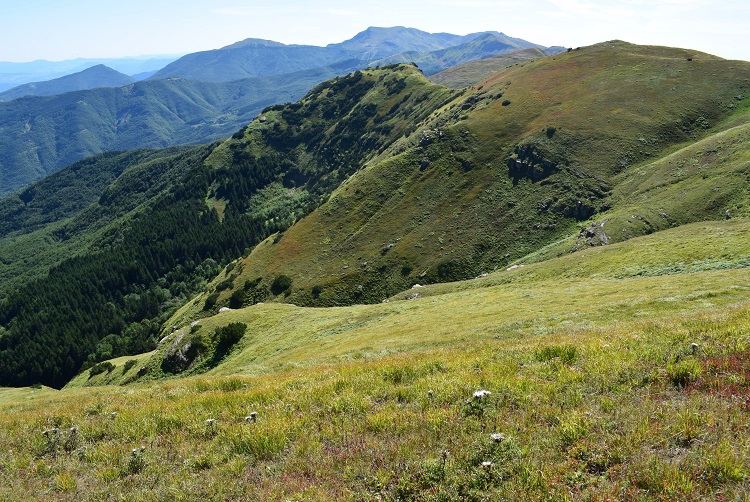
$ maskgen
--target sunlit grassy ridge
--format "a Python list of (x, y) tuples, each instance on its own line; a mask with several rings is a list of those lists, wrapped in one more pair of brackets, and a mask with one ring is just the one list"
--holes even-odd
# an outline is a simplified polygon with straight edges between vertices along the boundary
[[(247, 323), (247, 333), (231, 356), (210, 372), (218, 374), (256, 374), (296, 365), (302, 366), (344, 358), (361, 358), (462, 340), (482, 340), (495, 337), (527, 338), (560, 330), (594, 328), (641, 319), (678, 315), (708, 306), (730, 305), (745, 298), (750, 290), (750, 223), (746, 220), (694, 224), (609, 246), (594, 248), (548, 261), (490, 274), (470, 281), (415, 287), (397, 295), (390, 302), (341, 308), (307, 308), (269, 303), (228, 311), (201, 320), (193, 327), (184, 325), (163, 340), (148, 366), (151, 376), (162, 376), (161, 361), (176, 339), (197, 331), (209, 346), (215, 329), (233, 322)], [(89, 378), (86, 371), (70, 385), (100, 384), (104, 376)]]
[[(255, 293), (243, 295), (247, 305), (257, 301), (278, 301), (310, 306), (326, 306), (378, 302), (416, 283), (448, 282), (505, 267), (548, 246), (543, 257), (554, 256), (604, 242), (614, 242), (689, 222), (723, 218), (728, 209), (732, 216), (747, 216), (747, 111), (750, 104), (750, 66), (745, 62), (725, 60), (690, 50), (643, 46), (613, 41), (515, 65), (484, 80), (417, 124), (414, 132), (398, 141), (337, 189), (326, 203), (279, 236), (264, 241), (236, 265), (233, 287), (222, 292), (216, 305), (221, 307), (249, 281), (259, 281)], [(291, 278), (291, 286), (281, 295), (256, 295), (281, 275)], [(223, 278), (219, 278), (188, 311), (175, 318), (176, 324), (200, 316), (204, 299)], [(587, 237), (582, 221), (606, 225)]]
[[(413, 292), (432, 296), (377, 304), (317, 310), (270, 303), (227, 312), (199, 321), (201, 334), (239, 320), (249, 327), (241, 341), (211, 373), (119, 387), (76, 387), (87, 383), (120, 383), (127, 358), (116, 359), (110, 375), (81, 376), (62, 391), (19, 389), (0, 392), (0, 445), (4, 479), (0, 492), (2, 499), (96, 499), (122, 496), (149, 499), (235, 498), (329, 500), (441, 500), (499, 498), (533, 500), (589, 499), (666, 500), (743, 499), (750, 471), (748, 422), (750, 326), (750, 269), (746, 265), (750, 224), (747, 220), (695, 224), (457, 284), (416, 288)], [(130, 365), (133, 372), (162, 358), (167, 339), (154, 356), (146, 355)], [(723, 267), (704, 266), (708, 256), (730, 264)], [(472, 397), (479, 390), (490, 391), (483, 398)]]

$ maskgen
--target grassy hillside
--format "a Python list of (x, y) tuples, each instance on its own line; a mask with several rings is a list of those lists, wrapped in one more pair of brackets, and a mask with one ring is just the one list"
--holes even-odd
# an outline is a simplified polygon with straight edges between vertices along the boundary
[[(684, 50), (610, 42), (510, 67), (465, 92), (431, 116), (340, 187), (325, 204), (283, 234), (262, 242), (250, 256), (240, 261), (234, 287), (220, 293), (218, 306), (246, 285), (244, 302), (278, 301), (315, 306), (378, 302), (413, 285), (457, 280), (504, 268), (521, 258), (562, 240), (553, 255), (602, 242), (586, 239), (588, 219), (617, 218), (628, 230), (617, 230), (613, 241), (677, 224), (725, 217), (725, 210), (746, 216), (746, 134), (742, 125), (750, 102), (745, 96), (750, 80), (750, 65)], [(683, 169), (671, 193), (680, 197), (663, 198), (649, 187), (658, 176), (673, 176), (664, 172), (672, 157), (653, 162), (684, 147), (683, 156), (694, 155), (713, 143), (725, 145), (721, 155), (706, 155), (705, 169)], [(661, 226), (633, 224), (642, 212), (648, 220), (663, 207), (669, 215)], [(174, 322), (198, 318), (203, 299), (199, 299)], [(292, 281), (290, 287), (274, 292), (269, 288), (282, 275)], [(718, 185), (703, 181), (713, 175)]]
[[(0, 391), (0, 425), (4, 473), (11, 482), (0, 485), (2, 499), (96, 499), (122, 496), (155, 498), (180, 493), (184, 498), (345, 500), (392, 499), (425, 500), (544, 499), (710, 500), (741, 499), (748, 496), (747, 415), (747, 315), (750, 308), (747, 261), (750, 220), (690, 225), (446, 287), (442, 294), (375, 305), (322, 309), (267, 304), (226, 312), (201, 321), (191, 330), (211, 344), (215, 329), (236, 321), (248, 325), (245, 334), (208, 375), (119, 387), (89, 385), (120, 382), (139, 370), (145, 358), (159, 359), (184, 327), (164, 341), (155, 355), (112, 361), (114, 368), (89, 378), (85, 373), (59, 393), (45, 388)], [(673, 268), (674, 263), (695, 264), (717, 255), (734, 264), (730, 268)], [(625, 264), (652, 270), (650, 274), (621, 274)], [(573, 256), (579, 269), (569, 270)]]
[[(750, 221), (743, 219), (692, 224), (605, 247), (599, 247), (542, 262), (495, 272), (473, 280), (410, 288), (380, 304), (347, 308), (303, 308), (288, 304), (261, 304), (240, 309), (231, 309), (180, 327), (161, 342), (149, 366), (150, 378), (164, 376), (162, 362), (170, 348), (196, 336), (203, 339), (206, 353), (211, 353), (214, 329), (234, 322), (247, 323), (248, 331), (235, 354), (215, 369), (199, 365), (192, 371), (223, 375), (260, 373), (353, 357), (373, 357), (396, 351), (411, 351), (456, 339), (475, 340), (501, 333), (521, 338), (568, 329), (590, 329), (654, 317), (676, 316), (702, 307), (717, 307), (744, 300), (750, 292), (744, 283), (750, 263)], [(101, 383), (101, 377), (82, 380), (80, 376), (71, 386)]]
[[(11, 287), (0, 307), (0, 376), (5, 384), (45, 383), (60, 386), (83, 365), (153, 347), (158, 336), (219, 311), (268, 301), (320, 307), (380, 302), (412, 287), (466, 278), (607, 242), (612, 242), (693, 221), (742, 216), (746, 206), (746, 134), (748, 65), (682, 50), (612, 42), (508, 67), (472, 88), (452, 91), (429, 82), (414, 65), (398, 65), (361, 71), (320, 84), (298, 103), (271, 106), (228, 140), (129, 168), (88, 206), (64, 221), (50, 220), (12, 246), (11, 275), (22, 271), (22, 250), (47, 239), (37, 264), (51, 268), (20, 288)], [(17, 223), (34, 219), (34, 191), (26, 191), (8, 207), (20, 215)], [(185, 371), (184, 355), (177, 352), (165, 371)], [(660, 201), (657, 187), (673, 180), (672, 199)], [(662, 227), (649, 222), (652, 211), (668, 214)], [(681, 169), (676, 177), (669, 162)], [(698, 157), (701, 168), (690, 167)], [(184, 303), (201, 288), (203, 293)]]

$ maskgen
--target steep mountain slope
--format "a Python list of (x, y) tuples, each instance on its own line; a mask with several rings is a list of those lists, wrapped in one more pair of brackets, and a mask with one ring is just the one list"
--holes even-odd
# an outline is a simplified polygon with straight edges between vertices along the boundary
[(105, 151), (139, 148), (155, 148), (181, 144), (196, 144), (226, 137), (251, 121), (264, 107), (274, 103), (297, 100), (316, 83), (351, 70), (351, 66), (345, 62), (337, 66), (317, 68), (297, 74), (214, 83), (174, 79), (138, 82), (121, 88), (102, 88), (47, 97), (27, 97), (0, 104), (0, 194), (6, 194), (82, 158)]
[(81, 90), (86, 90), (101, 87), (121, 87), (136, 82), (135, 79), (103, 65), (96, 65), (83, 71), (48, 81), (25, 84), (0, 93), (0, 101), (6, 101), (27, 95), (46, 96)]
[[(472, 277), (502, 267), (565, 236), (579, 235), (580, 223), (600, 213), (636, 204), (633, 185), (621, 185), (631, 173), (650, 169), (649, 160), (668, 154), (671, 150), (737, 124), (726, 120), (747, 110), (750, 63), (727, 61), (692, 51), (609, 42), (514, 67), (491, 77), (448, 107), (342, 185), (323, 206), (278, 237), (264, 241), (241, 263), (243, 271), (235, 284), (253, 281), (269, 300), (271, 284), (282, 275), (292, 283), (276, 300), (306, 305), (331, 305), (380, 301), (412, 285)], [(708, 190), (714, 197), (705, 198), (706, 186), (698, 169), (676, 190), (691, 210), (671, 220), (674, 224), (723, 217), (726, 209), (746, 208), (743, 180), (747, 167), (742, 161), (747, 144), (740, 129), (727, 133), (739, 142), (729, 150), (740, 159), (725, 168), (728, 183), (723, 191)], [(634, 236), (649, 230), (635, 226), (623, 235)], [(203, 300), (197, 299), (187, 317), (195, 316)], [(258, 301), (258, 295), (248, 293), (245, 301)], [(677, 202), (664, 202), (679, 214)], [(234, 292), (221, 292), (220, 303)]]
[[(317, 86), (299, 103), (268, 108), (264, 115), (220, 145), (196, 147), (129, 167), (82, 211), (62, 211), (68, 219), (40, 228), (35, 235), (62, 242), (81, 242), (74, 257), (55, 263), (45, 277), (10, 291), (0, 305), (0, 383), (22, 385), (39, 381), (60, 387), (84, 364), (153, 347), (159, 328), (172, 312), (205, 285), (205, 280), (217, 274), (217, 263), (225, 263), (249, 250), (267, 235), (284, 229), (319, 205), (339, 184), (403, 134), (411, 125), (403, 120), (405, 115), (418, 122), (452, 96), (447, 89), (429, 84), (417, 69), (409, 65), (354, 73)], [(43, 184), (20, 194), (22, 204), (8, 204), (10, 212), (23, 211), (34, 202), (34, 192), (43, 190)], [(75, 185), (75, 176), (66, 176), (66, 183)]]
[[(692, 51), (609, 42), (508, 68), (470, 89), (452, 91), (429, 82), (415, 66), (398, 65), (361, 71), (317, 85), (301, 102), (270, 107), (223, 144), (200, 147), (127, 169), (95, 202), (49, 234), (52, 239), (73, 239), (93, 222), (105, 221), (80, 254), (51, 268), (49, 275), (10, 292), (0, 306), (0, 382), (17, 385), (39, 381), (60, 386), (83, 364), (152, 347), (162, 326), (182, 326), (220, 310), (268, 300), (323, 306), (378, 302), (412, 286), (477, 276), (582, 233), (592, 217), (629, 208), (631, 192), (653, 195), (649, 179), (639, 179), (641, 170), (665, 171), (669, 164), (649, 164), (671, 153), (686, 161), (708, 146), (726, 160), (713, 164), (727, 190), (718, 198), (703, 197), (702, 170), (689, 168), (680, 174), (683, 200), (692, 200), (691, 212), (675, 223), (724, 217), (724, 204), (741, 213), (747, 206), (745, 185), (736, 181), (745, 175), (748, 63), (726, 61)], [(243, 254), (206, 285), (218, 266)], [(179, 356), (164, 367), (171, 372), (182, 370)], [(185, 301), (202, 288), (204, 292), (185, 305)]]
[[(59, 236), (73, 235), (78, 227), (115, 216), (84, 253), (55, 267), (46, 279), (26, 286), (0, 304), (0, 383), (61, 382), (79, 360), (98, 361), (139, 348), (156, 350), (91, 366), (60, 392), (45, 388), (0, 389), (0, 404), (1, 498), (184, 498), (233, 500), (508, 499), (740, 500), (747, 496), (750, 383), (750, 225), (747, 186), (750, 163), (750, 63), (723, 60), (691, 51), (610, 42), (507, 68), (472, 88), (457, 92), (429, 83), (414, 66), (398, 66), (361, 71), (319, 85), (298, 103), (273, 106), (224, 143), (170, 152), (118, 154), (129, 166), (83, 211), (64, 205), (54, 218), (82, 218)], [(292, 225), (259, 245), (247, 258), (229, 262), (202, 294), (159, 330), (159, 324), (218, 267), (266, 235)], [(417, 286), (377, 301), (399, 285), (464, 276), (476, 265), (503, 268), (468, 281)], [(21, 193), (18, 221), (40, 221), (40, 203), (33, 190)], [(73, 171), (45, 189), (82, 186)], [(76, 168), (95, 173), (98, 162), (114, 162), (118, 156), (102, 156)], [(324, 305), (357, 303), (339, 308), (304, 308), (287, 302)], [(118, 174), (115, 165), (102, 165), (102, 179)], [(530, 249), (523, 267), (505, 267)], [(560, 250), (564, 256), (536, 263)]]

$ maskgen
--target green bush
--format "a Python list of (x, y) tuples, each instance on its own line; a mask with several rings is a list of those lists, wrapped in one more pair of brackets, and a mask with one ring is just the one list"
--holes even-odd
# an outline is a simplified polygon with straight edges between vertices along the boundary
[(290, 288), (292, 283), (292, 279), (288, 276), (282, 274), (276, 277), (273, 282), (271, 286), (271, 291), (274, 295), (278, 295), (286, 291)]
[(413, 266), (409, 262), (405, 262), (402, 266), (401, 271), (401, 275), (404, 276), (408, 276), (413, 270)]
[(222, 281), (215, 287), (217, 292), (232, 288), (233, 286), (233, 281), (230, 279), (226, 279)]
[(235, 309), (242, 308), (244, 304), (245, 294), (245, 289), (236, 289), (232, 294), (229, 301), (229, 307)]
[(110, 373), (115, 369), (115, 365), (108, 361), (98, 363), (91, 367), (90, 372), (90, 377), (100, 374), (105, 372)]
[(123, 374), (127, 373), (137, 362), (137, 360), (136, 359), (133, 359), (126, 361), (123, 367)]
[(216, 345), (213, 358), (215, 363), (225, 356), (243, 337), (247, 328), (247, 324), (236, 322), (216, 329), (215, 334)]
[(206, 298), (205, 303), (203, 309), (205, 311), (211, 310), (215, 305), (217, 301), (219, 296), (219, 292), (215, 292), (211, 294)]

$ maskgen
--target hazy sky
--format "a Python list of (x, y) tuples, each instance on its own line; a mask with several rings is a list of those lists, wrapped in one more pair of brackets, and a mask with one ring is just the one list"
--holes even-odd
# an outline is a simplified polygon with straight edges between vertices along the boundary
[(370, 26), (408, 26), (431, 32), (447, 32), (461, 35), (479, 31), (495, 30), (542, 45), (582, 46), (613, 39), (619, 39), (635, 43), (676, 46), (704, 51), (726, 58), (750, 60), (750, 0), (358, 0), (116, 0), (0, 0), (0, 61), (60, 60), (81, 57), (114, 57), (150, 54), (180, 54), (218, 48), (246, 38), (264, 38), (286, 43), (322, 45), (344, 41)]

